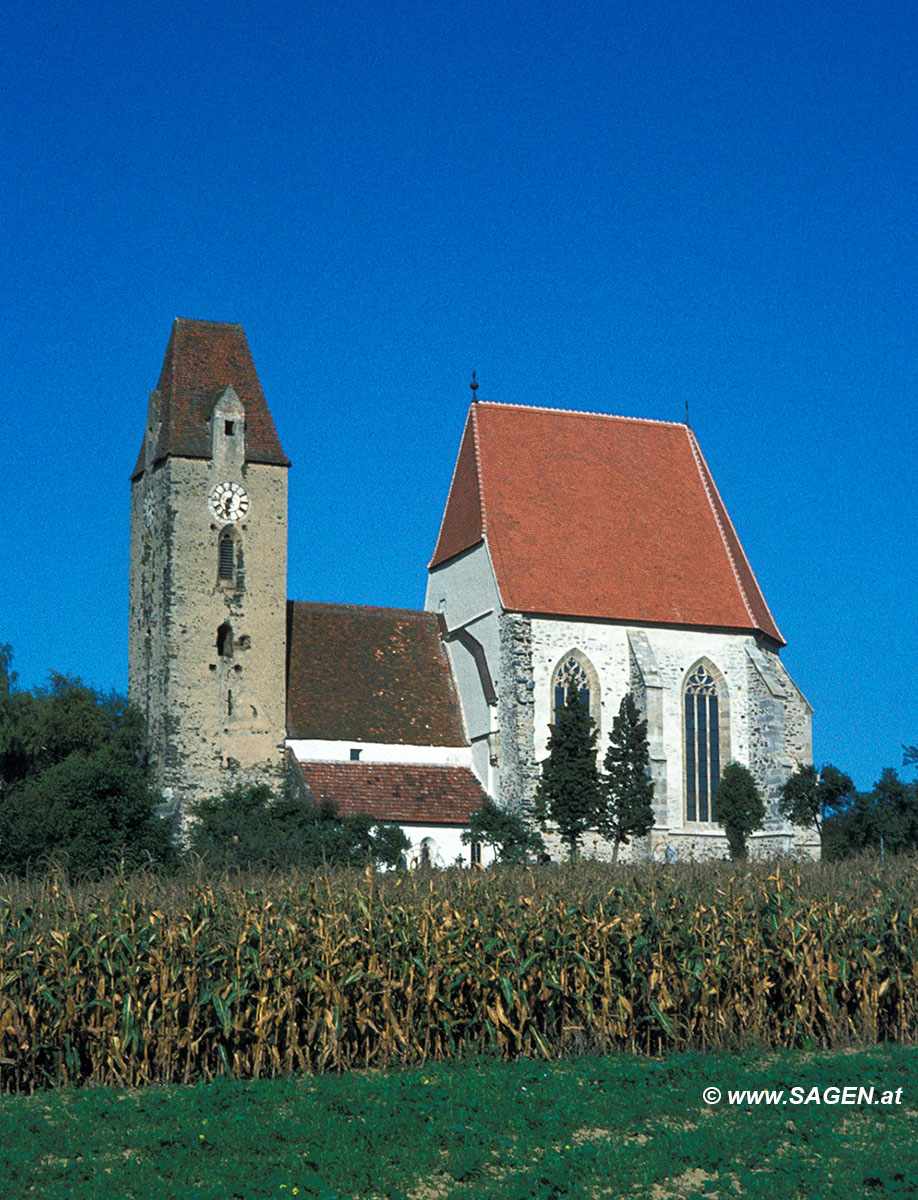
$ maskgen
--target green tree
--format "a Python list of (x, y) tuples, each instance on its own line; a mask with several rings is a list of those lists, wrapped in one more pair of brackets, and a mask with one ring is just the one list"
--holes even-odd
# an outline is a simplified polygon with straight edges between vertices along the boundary
[(221, 796), (202, 799), (191, 808), (194, 821), (189, 833), (189, 850), (213, 869), (238, 868), (337, 865), (363, 866), (375, 862), (394, 867), (410, 844), (399, 826), (379, 825), (368, 815), (341, 818), (331, 801), (313, 802), (298, 785), (287, 784), (278, 798), (266, 784), (235, 786)]
[(841, 817), (832, 827), (833, 838), (832, 846), (835, 856), (845, 856), (865, 850), (880, 850), (891, 853), (918, 850), (918, 786), (901, 779), (894, 768), (886, 768), (870, 792), (856, 793), (851, 804), (842, 812)]
[(850, 802), (854, 792), (853, 781), (831, 764), (825, 764), (818, 775), (813, 765), (802, 765), (782, 786), (778, 803), (779, 811), (783, 818), (800, 827), (815, 827), (820, 838), (821, 846), (824, 850), (824, 832), (826, 820), (843, 811)]
[(129, 867), (172, 860), (171, 826), (155, 815), (161, 799), (153, 786), (144, 748), (143, 720), (139, 712), (118, 695), (103, 696), (75, 679), (53, 674), (48, 687), (28, 692), (10, 690), (7, 659), (7, 690), (0, 698), (0, 870), (18, 874), (51, 858), (61, 860), (73, 873), (96, 875), (123, 864)]
[(647, 738), (647, 721), (643, 719), (631, 693), (626, 693), (621, 702), (618, 715), (614, 719), (604, 763), (605, 771), (602, 780), (604, 805), (598, 820), (598, 831), (613, 842), (613, 862), (617, 861), (620, 844), (628, 845), (631, 837), (645, 837), (653, 827), (655, 819), (653, 807), (654, 787), (650, 772), (649, 748)]
[(476, 842), (493, 847), (499, 860), (503, 862), (527, 862), (544, 852), (544, 844), (540, 835), (520, 815), (509, 812), (496, 805), (490, 798), (486, 798), (480, 809), (471, 815), (469, 826), (461, 835), (462, 842), (467, 845)]
[(0, 643), (0, 695), (9, 694), (12, 690), (17, 678), (11, 667), (13, 654), (12, 647), (5, 643)]
[(381, 866), (392, 868), (405, 866), (407, 853), (410, 849), (411, 844), (401, 827), (396, 824), (377, 824), (372, 827), (372, 854), (374, 862)]
[(0, 797), (2, 797), (8, 758), (16, 736), (16, 703), (13, 690), (16, 678), (11, 668), (12, 658), (12, 648), (7, 644), (0, 644)]
[(555, 824), (563, 841), (567, 844), (572, 858), (577, 857), (580, 841), (586, 831), (596, 828), (601, 804), (600, 782), (596, 762), (596, 748), (597, 732), (586, 703), (574, 683), (569, 683), (564, 706), (556, 713), (556, 722), (550, 726), (548, 753), (536, 791), (536, 814), (543, 827), (550, 822)]
[(763, 827), (765, 812), (764, 804), (751, 773), (745, 766), (736, 762), (731, 762), (725, 767), (714, 798), (714, 820), (724, 828), (727, 837), (731, 858), (742, 859), (746, 857), (747, 849), (746, 842), (748, 835)]

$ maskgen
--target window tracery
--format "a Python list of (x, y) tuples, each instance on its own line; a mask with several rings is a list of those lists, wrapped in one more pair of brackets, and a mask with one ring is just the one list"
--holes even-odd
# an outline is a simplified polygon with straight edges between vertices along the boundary
[(699, 663), (686, 680), (684, 692), (684, 726), (686, 797), (686, 821), (691, 822), (708, 822), (713, 820), (713, 801), (721, 771), (721, 705), (717, 681), (705, 663)]
[(576, 688), (581, 699), (586, 705), (591, 716), (598, 727), (600, 712), (600, 701), (598, 676), (592, 664), (577, 650), (570, 652), (563, 657), (556, 667), (552, 679), (552, 689), (551, 720), (556, 721), (559, 710), (564, 707), (568, 688), (572, 683)]

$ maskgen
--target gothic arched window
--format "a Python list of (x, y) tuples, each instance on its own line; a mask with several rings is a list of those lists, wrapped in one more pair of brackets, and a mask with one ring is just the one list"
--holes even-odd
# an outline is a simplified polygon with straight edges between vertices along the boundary
[(573, 651), (563, 657), (556, 667), (552, 679), (552, 721), (556, 720), (558, 712), (564, 706), (568, 688), (573, 683), (582, 699), (598, 728), (600, 711), (600, 701), (598, 677), (591, 663), (578, 651)]
[(220, 535), (218, 550), (218, 578), (221, 583), (235, 583), (236, 571), (236, 548), (232, 533), (227, 529)]
[(699, 663), (687, 678), (684, 691), (684, 720), (686, 821), (691, 822), (707, 822), (713, 820), (713, 799), (720, 779), (721, 767), (721, 699), (717, 682), (705, 663)]

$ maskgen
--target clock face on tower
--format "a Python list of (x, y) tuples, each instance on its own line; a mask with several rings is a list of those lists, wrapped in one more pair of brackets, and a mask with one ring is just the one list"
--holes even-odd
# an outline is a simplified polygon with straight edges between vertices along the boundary
[(236, 522), (245, 516), (249, 507), (249, 499), (245, 490), (240, 484), (233, 482), (223, 482), (215, 486), (209, 495), (208, 504), (211, 513), (217, 522)]

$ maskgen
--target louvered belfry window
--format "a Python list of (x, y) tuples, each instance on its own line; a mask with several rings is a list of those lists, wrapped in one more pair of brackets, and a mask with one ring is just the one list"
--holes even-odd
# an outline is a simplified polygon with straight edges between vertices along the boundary
[(219, 556), (218, 575), (221, 582), (235, 582), (235, 548), (232, 535), (227, 531), (221, 537), (219, 543)]
[(693, 672), (686, 684), (684, 698), (686, 794), (686, 818), (688, 822), (707, 822), (713, 820), (713, 800), (720, 777), (720, 715), (716, 681), (702, 663)]

